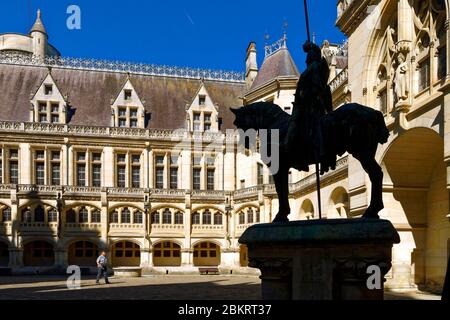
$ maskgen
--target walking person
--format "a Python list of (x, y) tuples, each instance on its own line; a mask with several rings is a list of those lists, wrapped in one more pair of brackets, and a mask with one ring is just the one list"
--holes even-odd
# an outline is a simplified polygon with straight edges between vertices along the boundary
[(99, 284), (99, 281), (103, 274), (105, 281), (105, 283), (108, 284), (110, 283), (108, 279), (107, 262), (106, 252), (104, 251), (102, 251), (100, 255), (96, 260), (98, 271), (97, 273), (96, 284)]

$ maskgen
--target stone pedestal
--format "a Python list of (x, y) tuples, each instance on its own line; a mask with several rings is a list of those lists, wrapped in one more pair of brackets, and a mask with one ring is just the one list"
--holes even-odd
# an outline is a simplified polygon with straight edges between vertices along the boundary
[(248, 246), (249, 266), (260, 269), (262, 298), (266, 300), (372, 300), (383, 300), (384, 284), (384, 277), (391, 267), (391, 251), (394, 243), (399, 243), (400, 237), (390, 221), (370, 219), (336, 219), (334, 220), (319, 220), (255, 225), (247, 229), (238, 241)]

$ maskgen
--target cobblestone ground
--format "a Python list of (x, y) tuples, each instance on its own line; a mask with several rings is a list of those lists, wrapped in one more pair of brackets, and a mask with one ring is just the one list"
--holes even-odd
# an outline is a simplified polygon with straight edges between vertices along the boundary
[[(66, 285), (66, 278), (51, 276), (26, 276), (14, 277), (6, 276), (0, 277), (0, 300), (45, 300), (62, 299), (66, 300), (79, 299), (93, 300), (98, 299), (124, 299), (128, 300), (151, 299), (174, 300), (181, 299), (210, 300), (214, 299), (235, 300), (260, 300), (260, 279), (255, 276), (172, 276), (156, 276), (136, 278), (110, 278), (111, 284), (105, 285), (103, 279), (100, 285), (95, 285), (95, 278), (89, 277), (81, 280), (81, 289), (75, 290), (69, 290)], [(417, 292), (401, 293), (388, 292), (385, 299), (418, 300), (439, 300), (439, 296)]]

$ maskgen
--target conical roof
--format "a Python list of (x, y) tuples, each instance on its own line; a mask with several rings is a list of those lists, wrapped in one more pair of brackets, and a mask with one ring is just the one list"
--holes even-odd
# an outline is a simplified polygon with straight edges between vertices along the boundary
[(41, 13), (40, 8), (37, 12), (37, 17), (35, 22), (33, 26), (30, 31), (30, 33), (35, 32), (41, 32), (45, 34), (47, 34), (46, 30), (43, 23), (41, 19)]
[(282, 47), (277, 51), (270, 55), (266, 57), (250, 90), (254, 89), (270, 81), (279, 77), (287, 77), (285, 76), (299, 77), (300, 75), (297, 67), (291, 55), (286, 47)]

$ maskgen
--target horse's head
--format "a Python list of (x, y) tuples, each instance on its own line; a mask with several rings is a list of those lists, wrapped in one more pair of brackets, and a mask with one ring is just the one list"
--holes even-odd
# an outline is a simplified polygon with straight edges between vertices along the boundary
[(274, 129), (273, 125), (275, 121), (279, 120), (280, 117), (289, 118), (290, 116), (281, 109), (278, 105), (268, 102), (258, 102), (238, 108), (229, 108), (234, 113), (236, 118), (233, 124), (239, 129), (245, 130), (252, 129), (258, 130), (261, 129)]
[(233, 123), (238, 129), (241, 129), (245, 131), (253, 127), (252, 126), (252, 125), (249, 120), (250, 120), (248, 109), (247, 111), (245, 107), (240, 107), (242, 108), (230, 108), (230, 110), (234, 113), (235, 117), (235, 119)]

